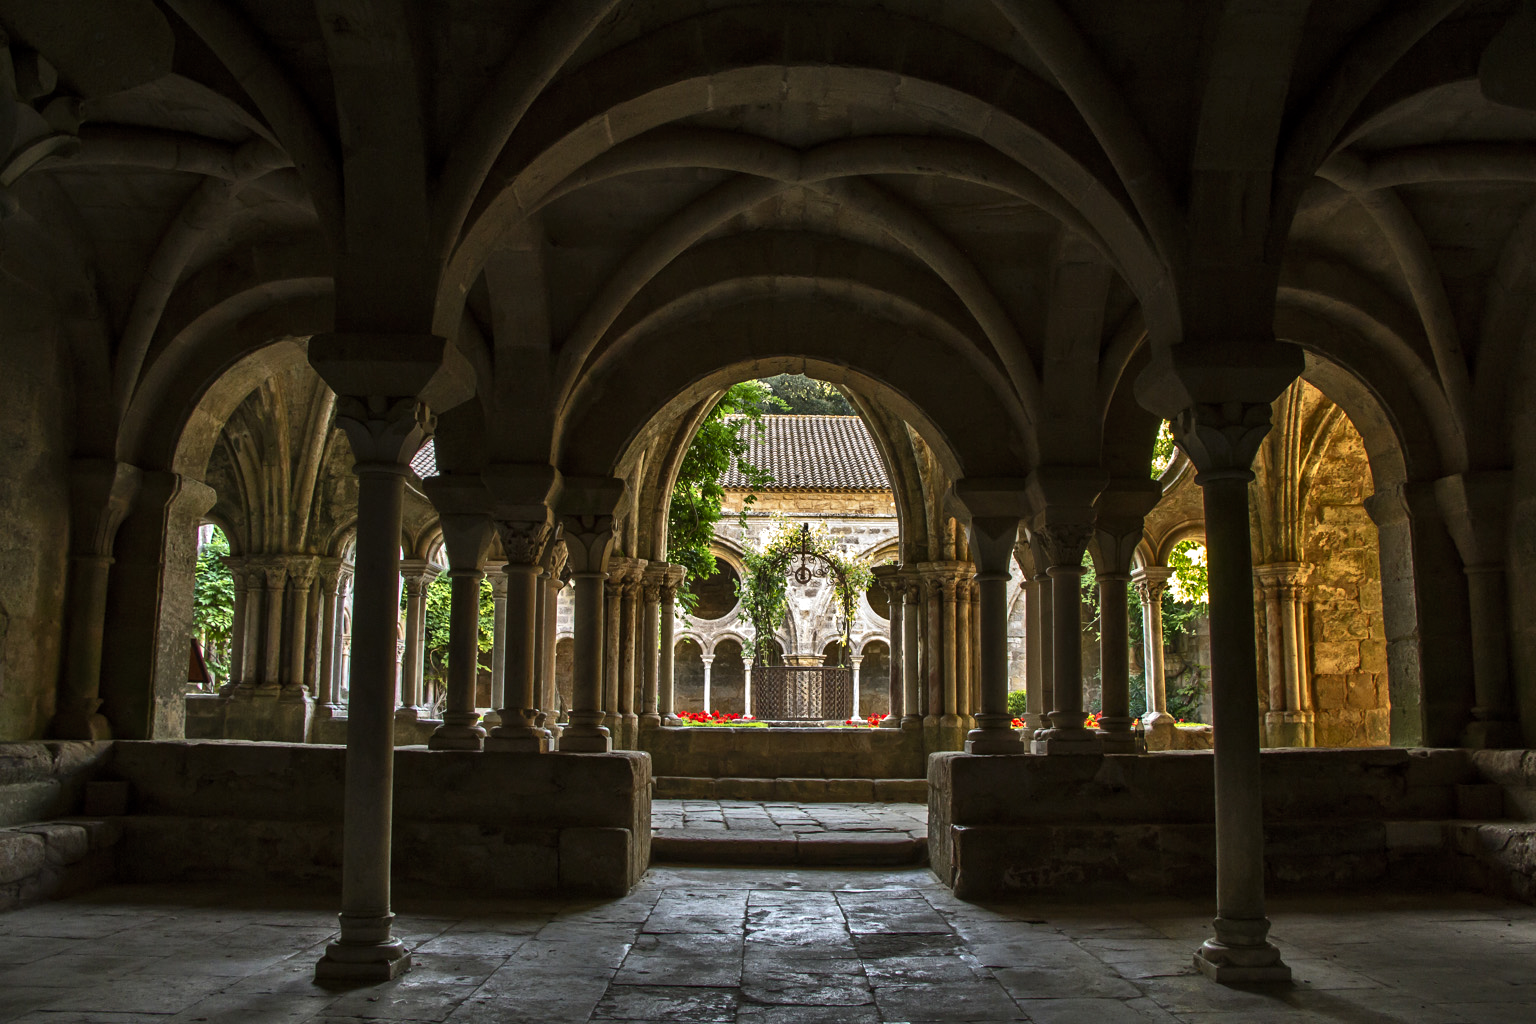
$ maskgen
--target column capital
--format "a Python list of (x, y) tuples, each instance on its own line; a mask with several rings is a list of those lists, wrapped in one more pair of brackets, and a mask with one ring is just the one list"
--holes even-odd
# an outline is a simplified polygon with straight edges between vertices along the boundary
[(605, 575), (614, 543), (613, 529), (614, 517), (610, 514), (579, 515), (566, 515), (561, 517), (562, 533), (567, 549), (569, 568), (574, 575)]
[(508, 578), (504, 570), (507, 563), (499, 561), (488, 561), (485, 566), (485, 571), (491, 585), (493, 600), (506, 598), (508, 590)]
[(1266, 589), (1286, 587), (1299, 587), (1305, 585), (1315, 567), (1312, 563), (1300, 562), (1279, 562), (1253, 566), (1253, 573), (1260, 586)]
[(404, 579), (407, 585), (419, 587), (428, 585), (440, 575), (443, 569), (439, 566), (426, 559), (404, 558), (399, 561), (399, 573)]
[(110, 556), (116, 533), (129, 512), (140, 485), (142, 474), (136, 467), (109, 459), (76, 459), (71, 461), (69, 470), (70, 525), (72, 554), (76, 556)]
[[(413, 397), (395, 398), (363, 398), (338, 396), (334, 424), (346, 434), (354, 455), (356, 469), (365, 472), (370, 469), (387, 470), (405, 473), (410, 460), (432, 434), (436, 424), (436, 417), (425, 404)], [(311, 357), (314, 352), (312, 340)]]
[(541, 562), (550, 542), (552, 527), (549, 520), (517, 520), (498, 518), (494, 521), (495, 532), (501, 544), (508, 566), (536, 566)]
[(1010, 575), (1010, 564), (1017, 541), (1020, 519), (1016, 516), (1000, 516), (996, 517), (973, 517), (966, 530), (971, 554), (975, 561), (979, 577), (987, 579), (1007, 579)]
[(1190, 459), (1197, 471), (1196, 483), (1202, 485), (1214, 480), (1229, 479), (1248, 481), (1254, 479), (1252, 463), (1258, 449), (1271, 429), (1272, 405), (1270, 401), (1256, 402), (1229, 401), (1218, 404), (1197, 404), (1184, 409), (1169, 420), (1175, 441)]
[(1172, 569), (1164, 566), (1148, 566), (1136, 569), (1130, 574), (1130, 579), (1140, 598), (1144, 604), (1159, 601), (1173, 573)]
[(1059, 521), (1041, 524), (1031, 531), (1032, 539), (1037, 538), (1043, 556), (1041, 560), (1047, 571), (1064, 567), (1080, 569), (1083, 556), (1094, 534), (1094, 522), (1090, 519), (1086, 521)]
[(322, 556), (317, 559), (316, 568), (323, 592), (328, 595), (335, 595), (339, 591), (343, 573), (343, 566), (340, 557)]

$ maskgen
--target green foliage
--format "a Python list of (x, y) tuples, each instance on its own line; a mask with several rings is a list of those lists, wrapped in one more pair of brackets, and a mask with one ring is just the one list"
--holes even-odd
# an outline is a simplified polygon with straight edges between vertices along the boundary
[(782, 374), (761, 381), (782, 404), (783, 411), (790, 414), (813, 415), (855, 415), (856, 411), (846, 397), (833, 384), (801, 375)]
[(1027, 712), (1027, 693), (1023, 690), (1018, 690), (1007, 693), (1007, 710), (1013, 718), (1022, 718)]
[(1170, 467), (1175, 455), (1176, 447), (1168, 421), (1164, 421), (1160, 424), (1158, 433), (1154, 442), (1153, 455), (1150, 467), (1150, 474), (1153, 479), (1158, 479)]
[(223, 559), (230, 554), (227, 538), (217, 527), (213, 527), (208, 541), (199, 548), (196, 561), (193, 617), (194, 631), (204, 654), (205, 663), (215, 683), (228, 682), (230, 672), (231, 642), (234, 620), (234, 591), (232, 574)]
[[(716, 525), (722, 517), (724, 492), (720, 482), (734, 465), (754, 489), (772, 484), (770, 474), (746, 460), (750, 444), (746, 429), (763, 430), (762, 418), (768, 411), (785, 406), (762, 381), (747, 381), (731, 387), (706, 417), (685, 454), (670, 500), (667, 561), (683, 566), (687, 575), (676, 599), (686, 614), (692, 611), (698, 601), (691, 586), (717, 572), (711, 544)], [(744, 500), (743, 515), (756, 498), (750, 492)], [(726, 420), (732, 416), (745, 416), (745, 422)]]
[(841, 643), (845, 650), (851, 641), (848, 633), (858, 598), (874, 581), (869, 567), (841, 556), (823, 524), (811, 529), (795, 526), (777, 516), (760, 552), (745, 552), (746, 572), (737, 584), (738, 600), (752, 623), (755, 635), (743, 647), (744, 657), (754, 658), (756, 664), (765, 664), (775, 631), (785, 620), (788, 610), (787, 582), (789, 572), (799, 564), (799, 553), (803, 542), (810, 555), (807, 565), (827, 567), (842, 620)]
[[(1173, 572), (1169, 588), (1176, 600), (1182, 603), (1208, 605), (1208, 570), (1205, 545), (1190, 538), (1177, 544), (1169, 554), (1168, 563)], [(1200, 614), (1207, 614), (1202, 610)]]
[[(451, 624), (451, 580), (445, 572), (432, 581), (426, 592), (425, 621), (426, 632), (425, 653), (425, 676), (436, 680), (440, 688), (445, 686), (449, 661), (449, 640)], [(480, 581), (478, 647), (480, 653), (492, 650), (494, 637), (494, 604), (491, 584), (486, 578)]]

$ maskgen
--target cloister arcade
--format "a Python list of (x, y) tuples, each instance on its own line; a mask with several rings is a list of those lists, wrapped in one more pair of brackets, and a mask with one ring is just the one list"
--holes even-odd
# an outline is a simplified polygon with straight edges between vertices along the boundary
[[(1536, 108), (1528, 57), (1529, 5), (1509, 0), (1278, 0), (1272, 3), (736, 3), (116, 0), (71, 20), (27, 0), (3, 0), (0, 20), (0, 379), (5, 381), (0, 507), (0, 741), (171, 742), (188, 736), (186, 661), (196, 533), (207, 520), (228, 536), (241, 593), (234, 685), (193, 705), (205, 734), (346, 742), (342, 930), (318, 968), (326, 977), (395, 977), (410, 961), (389, 914), (396, 740), (420, 741), (468, 774), (517, 769), (539, 793), (564, 792), (564, 773), (616, 771), (641, 792), (643, 737), (673, 713), (676, 568), (667, 561), (667, 499), (689, 437), (727, 386), (779, 373), (803, 373), (842, 388), (879, 446), (900, 531), (886, 587), (893, 729), (920, 731), (931, 765), (991, 770), (1132, 752), (1127, 582), (1143, 589), (1150, 639), (1167, 550), (1197, 526), (1208, 550), (1218, 918), (1201, 969), (1230, 981), (1289, 974), (1266, 936), (1261, 748), (1268, 745), (1521, 749), (1536, 739), (1535, 408), (1532, 396)], [(446, 699), (441, 719), (420, 723), (421, 588), (439, 572), (451, 582)], [(1085, 729), (1080, 582), (1087, 553), (1100, 583), (1102, 728)], [(1023, 593), (1029, 737), (1011, 726), (1009, 624), (1014, 574)], [(477, 662), (481, 586), (491, 575), (501, 635), (483, 709)], [(570, 589), (570, 705), (560, 726), (560, 592)], [(1170, 480), (1146, 470), (1163, 421), (1184, 453)], [(1170, 759), (1147, 755), (1125, 771), (1160, 772)], [(636, 835), (613, 861), (643, 861)], [(431, 438), (434, 472), (412, 465)]]

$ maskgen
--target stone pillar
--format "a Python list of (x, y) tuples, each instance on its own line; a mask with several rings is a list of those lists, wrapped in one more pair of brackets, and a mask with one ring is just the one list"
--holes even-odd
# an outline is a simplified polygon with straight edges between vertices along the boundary
[(1208, 557), (1215, 754), (1217, 901), (1214, 935), (1195, 954), (1196, 967), (1220, 982), (1284, 981), (1291, 973), (1267, 937), (1270, 925), (1265, 913), (1262, 787), (1248, 485), (1254, 478), (1250, 462), (1270, 426), (1271, 406), (1269, 401), (1227, 402), (1220, 405), (1194, 405), (1172, 419), (1174, 437), (1193, 462), (1203, 494)]
[(925, 643), (924, 648), (925, 693), (926, 703), (924, 708), (923, 727), (929, 749), (938, 749), (939, 722), (944, 708), (942, 655), (943, 645), (942, 622), (942, 587), (931, 563), (922, 563), (920, 567), (924, 601), (923, 618)]
[(860, 671), (862, 660), (862, 655), (855, 655), (850, 658), (852, 673), (852, 718), (856, 721), (861, 720), (860, 707)]
[[(338, 398), (336, 424), (349, 436), (359, 483), (355, 565), (356, 571), (343, 814), (342, 908), (338, 941), (330, 943), (316, 968), (317, 980), (384, 981), (396, 977), (410, 966), (410, 952), (392, 933), (390, 898), (392, 795), (394, 754), (393, 659), (399, 603), (398, 559), (407, 463), (430, 433), (432, 421), (426, 407), (411, 399), (397, 400)], [(345, 394), (355, 352), (383, 344), (394, 350), (419, 346), (423, 366), (442, 355), (442, 339), (319, 336), (310, 341), (309, 359), (333, 387)], [(399, 386), (407, 370), (403, 366), (384, 375), (389, 386)], [(369, 386), (380, 386), (370, 375)]]
[(1130, 578), (1128, 573), (1102, 573), (1098, 576), (1100, 595), (1102, 707), (1100, 726), (1105, 753), (1135, 753), (1136, 745), (1131, 728), (1132, 718), (1129, 708), (1129, 629), (1127, 588)]
[(639, 648), (641, 594), (646, 560), (638, 559), (633, 561), (623, 587), (620, 620), (621, 625), (618, 706), (624, 749), (638, 749), (639, 718), (636, 712), (636, 689), (641, 677)]
[(319, 661), (316, 679), (316, 698), (315, 715), (320, 718), (334, 718), (340, 710), (337, 683), (340, 623), (340, 598), (343, 586), (343, 566), (338, 558), (322, 558), (319, 563), (317, 576), (320, 595), (320, 623), (318, 635)]
[(1275, 747), (1309, 747), (1315, 744), (1315, 720), (1312, 706), (1305, 629), (1305, 585), (1313, 566), (1306, 563), (1287, 562), (1256, 566), (1254, 572), (1263, 598), (1266, 642), (1266, 672), (1269, 684), (1269, 709), (1265, 715), (1265, 745)]
[(755, 718), (752, 709), (752, 691), (751, 687), (752, 673), (752, 664), (750, 659), (743, 659), (744, 677), (744, 717)]
[(1091, 522), (1075, 521), (1068, 515), (1060, 522), (1046, 524), (1035, 531), (1042, 537), (1047, 558), (1053, 621), (1051, 709), (1047, 716), (1049, 727), (1038, 732), (1031, 749), (1038, 754), (1090, 754), (1102, 752), (1102, 744), (1096, 732), (1085, 728), (1081, 655), (1081, 581), (1085, 571), (1081, 560), (1091, 535)]
[(550, 527), (548, 520), (497, 520), (496, 526), (507, 561), (504, 570), (507, 580), (506, 619), (506, 657), (503, 706), (499, 710), (500, 723), (491, 734), (485, 748), (493, 751), (540, 752), (547, 750), (548, 734), (538, 724), (539, 711), (536, 672), (537, 649), (541, 640), (537, 597), (541, 561), (549, 539)]
[(315, 558), (302, 556), (287, 557), (288, 586), (285, 596), (289, 620), (289, 643), (287, 668), (283, 682), (282, 700), (303, 701), (309, 696), (305, 686), (306, 657), (309, 648), (308, 631), (310, 616), (310, 598), (316, 575)]
[(615, 556), (609, 559), (608, 572), (605, 585), (604, 626), (605, 635), (603, 689), (604, 726), (609, 730), (615, 748), (624, 749), (624, 738), (619, 703), (623, 602), (623, 594), (631, 564), (629, 559)]
[(398, 572), (403, 576), (406, 596), (404, 635), (405, 650), (403, 655), (399, 717), (408, 720), (416, 720), (428, 710), (424, 706), (425, 627), (426, 591), (439, 572), (437, 567), (422, 559), (401, 559)]
[(440, 523), (448, 562), (451, 591), (447, 689), (443, 721), (428, 739), (429, 748), (435, 750), (483, 750), (486, 737), (476, 705), (475, 693), (479, 668), (480, 601), (485, 561), (493, 530), (493, 522), (485, 512), (456, 511), (469, 506), (463, 496), (477, 488), (478, 481), (461, 488), (451, 477), (438, 476), (428, 488), (428, 494), (440, 511)]
[(575, 587), (573, 674), (573, 706), (569, 714), (569, 723), (560, 737), (560, 752), (609, 752), (612, 748), (611, 734), (605, 726), (602, 699), (605, 644), (603, 596), (608, 562), (613, 540), (611, 515), (567, 516), (562, 521), (571, 572)]
[(262, 679), (259, 688), (269, 696), (276, 696), (281, 692), (283, 671), (282, 650), (283, 618), (283, 601), (286, 589), (287, 569), (281, 558), (266, 558), (263, 564), (265, 591), (264, 659)]
[(1165, 567), (1150, 566), (1141, 568), (1132, 573), (1132, 580), (1142, 604), (1144, 645), (1143, 660), (1147, 713), (1141, 718), (1149, 750), (1172, 749), (1175, 720), (1167, 713), (1165, 653), (1163, 638), (1161, 599), (1173, 571)]
[(240, 687), (245, 691), (253, 691), (260, 686), (263, 676), (265, 649), (263, 641), (263, 628), (266, 618), (266, 573), (257, 559), (246, 558), (244, 572), (247, 583), (247, 609), (243, 660), (244, 664)]
[(964, 750), (974, 754), (1023, 754), (1021, 735), (1012, 728), (1007, 702), (1008, 686), (1007, 589), (1010, 576), (1009, 566), (1017, 539), (1019, 520), (1013, 517), (973, 517), (969, 527), (970, 550), (977, 565), (978, 609), (980, 676), (980, 702), (975, 727), (968, 735)]
[(243, 558), (225, 556), (223, 560), (231, 574), (233, 595), (231, 642), (228, 680), (218, 691), (225, 696), (242, 680), (245, 660), (244, 649), (246, 632), (245, 619), (248, 612), (248, 600), (245, 562)]
[(712, 663), (715, 656), (711, 653), (701, 655), (703, 667), (703, 710), (706, 715), (712, 712), (711, 681)]
[(547, 548), (541, 571), (540, 582), (542, 598), (540, 605), (540, 649), (538, 661), (542, 726), (549, 737), (550, 749), (554, 749), (562, 727), (560, 723), (559, 697), (555, 669), (558, 622), (558, 598), (564, 586), (563, 575), (567, 560), (566, 547), (562, 536), (557, 533), (556, 538)]
[(920, 625), (919, 604), (921, 597), (921, 584), (904, 568), (902, 576), (901, 599), (903, 603), (902, 622), (903, 637), (902, 700), (900, 722), (901, 729), (921, 730), (923, 721), (920, 705)]
[(669, 566), (664, 563), (651, 562), (647, 567), (643, 575), (639, 649), (642, 683), (642, 697), (638, 725), (641, 730), (659, 727), (662, 721), (659, 711), (659, 650), (661, 593)]
[(899, 567), (892, 565), (876, 566), (872, 571), (887, 597), (889, 614), (889, 661), (890, 665), (889, 688), (889, 714), (880, 724), (881, 728), (898, 729), (903, 717), (904, 697), (903, 686), (904, 662), (904, 596), (905, 586)]
[(658, 667), (658, 710), (664, 726), (675, 726), (680, 722), (675, 713), (674, 682), (675, 635), (675, 596), (685, 577), (685, 570), (679, 566), (674, 566), (668, 571), (661, 588), (661, 601), (659, 610)]
[(508, 577), (505, 571), (506, 562), (488, 564), (487, 568), (492, 587), (493, 624), (492, 629), (491, 683), (489, 699), (489, 710), (482, 720), (489, 729), (501, 724), (500, 709), (506, 705), (505, 694), (507, 627), (507, 603)]
[(1023, 720), (1026, 736), (1032, 740), (1034, 732), (1046, 727), (1045, 713), (1049, 710), (1049, 702), (1045, 699), (1052, 681), (1051, 644), (1052, 621), (1049, 612), (1049, 578), (1043, 572), (1025, 581), (1026, 607), (1026, 713)]
[[(970, 651), (970, 701), (969, 714), (974, 725), (976, 715), (980, 713), (982, 705), (981, 637), (980, 584), (973, 576), (968, 585), (970, 600), (969, 606), (971, 610), (969, 618), (970, 629), (967, 644)], [(1006, 672), (1007, 666), (1007, 658), (1003, 662)]]
[(957, 575), (955, 590), (956, 701), (954, 710), (961, 728), (968, 731), (974, 724), (972, 694), (972, 620), (971, 593), (974, 570), (967, 564)]
[(106, 718), (99, 713), (101, 673), (108, 586), (114, 540), (139, 486), (140, 473), (135, 467), (109, 460), (76, 460), (70, 466), (70, 559), (67, 583), (62, 668), (58, 686), (55, 715), (50, 723), (49, 734), (56, 739), (103, 740), (112, 735)]

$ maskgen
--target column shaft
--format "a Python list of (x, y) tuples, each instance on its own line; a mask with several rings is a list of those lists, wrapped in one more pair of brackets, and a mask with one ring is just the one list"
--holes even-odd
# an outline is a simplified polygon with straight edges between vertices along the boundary
[(674, 691), (675, 627), (675, 586), (664, 585), (661, 592), (658, 627), (658, 711), (665, 726), (679, 722), (675, 714)]
[(707, 715), (712, 711), (711, 680), (712, 663), (715, 657), (711, 654), (701, 655), (703, 666), (703, 710)]
[(902, 655), (903, 659), (902, 686), (901, 728), (920, 729), (922, 721), (920, 702), (920, 631), (919, 612), (920, 588), (918, 582), (908, 579), (901, 598), (903, 605), (902, 624), (903, 638)]
[(493, 575), (492, 605), (493, 609), (490, 707), (497, 716), (497, 725), (501, 724), (499, 717), (500, 709), (507, 705), (505, 686), (507, 655), (507, 594), (508, 578), (504, 570)]
[(611, 735), (605, 726), (602, 706), (605, 639), (604, 634), (604, 581), (607, 575), (602, 572), (573, 572), (574, 593), (573, 707), (569, 715), (570, 723), (560, 738), (560, 751), (605, 752), (612, 749)]
[(538, 564), (507, 562), (506, 615), (504, 705), (499, 709), (500, 723), (493, 731), (487, 743), (487, 750), (537, 752), (545, 750), (546, 734), (535, 724), (538, 715), (535, 670), (536, 646), (539, 642), (537, 595), (539, 569)]
[(480, 715), (476, 707), (475, 693), (479, 666), (479, 608), (481, 584), (484, 574), (479, 568), (452, 568), (449, 573), (451, 592), (447, 690), (443, 724), (434, 731), (428, 742), (429, 748), (437, 750), (482, 750), (486, 732), (479, 724)]
[(647, 570), (647, 580), (642, 591), (639, 649), (642, 679), (642, 698), (638, 724), (640, 728), (653, 728), (662, 724), (658, 709), (659, 635), (659, 621), (661, 588), (659, 579), (654, 578), (658, 567), (654, 565)]
[(1102, 711), (1100, 726), (1106, 753), (1135, 753), (1135, 740), (1130, 728), (1132, 719), (1129, 709), (1129, 653), (1128, 576), (1115, 573), (1106, 573), (1099, 576), (1100, 592)]

